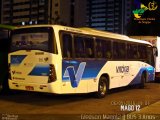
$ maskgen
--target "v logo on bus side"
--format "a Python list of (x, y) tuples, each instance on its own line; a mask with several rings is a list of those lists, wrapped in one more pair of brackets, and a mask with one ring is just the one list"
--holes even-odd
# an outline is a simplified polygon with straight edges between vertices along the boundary
[(86, 62), (81, 62), (83, 63), (80, 63), (76, 73), (75, 72), (74, 66), (71, 66), (67, 67), (64, 73), (64, 76), (62, 77), (69, 77), (70, 81), (71, 81), (71, 85), (73, 88), (78, 87), (78, 85), (81, 79), (82, 79), (82, 75), (83, 75), (86, 64)]

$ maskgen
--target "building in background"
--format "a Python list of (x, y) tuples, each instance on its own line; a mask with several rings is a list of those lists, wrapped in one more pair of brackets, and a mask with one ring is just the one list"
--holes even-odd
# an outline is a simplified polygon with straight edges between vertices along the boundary
[(48, 13), (48, 9), (49, 8), (45, 7), (48, 3), (47, 1), (43, 0), (11, 0), (2, 0), (2, 16), (1, 20), (2, 24), (17, 25), (19, 25), (24, 24), (22, 25), (28, 24), (32, 24), (33, 22), (38, 23), (36, 22), (42, 23), (42, 22), (46, 23), (48, 15), (44, 13)]
[(87, 19), (86, 23), (88, 27), (96, 28), (97, 29), (109, 31), (124, 34), (126, 34), (126, 32), (125, 28), (131, 16), (132, 12), (132, 5), (133, 5), (131, 0), (87, 0)]
[(16, 25), (40, 24), (58, 24), (70, 26), (79, 27), (85, 26), (108, 31), (122, 34), (126, 34), (127, 27), (126, 27), (131, 17), (133, 4), (134, 1), (130, 0), (1, 0), (2, 4), (1, 11), (1, 24)]
[(75, 27), (84, 26), (85, 24), (85, 13), (86, 9), (85, 8), (86, 4), (85, 0), (2, 0), (2, 9), (1, 22), (2, 24), (17, 25), (36, 24), (50, 24), (48, 23), (55, 24), (61, 24), (71, 26), (77, 26)]

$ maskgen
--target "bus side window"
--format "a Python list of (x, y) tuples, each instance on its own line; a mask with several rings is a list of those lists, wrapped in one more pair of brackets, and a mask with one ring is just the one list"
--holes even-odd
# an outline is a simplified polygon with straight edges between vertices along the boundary
[(69, 58), (73, 57), (72, 54), (72, 38), (71, 34), (68, 34), (64, 33), (66, 34), (62, 34), (62, 38), (63, 46), (62, 53), (64, 58)]
[(107, 40), (106, 42), (106, 40), (102, 42), (103, 50), (103, 57), (109, 59), (113, 58), (112, 57), (111, 46), (111, 41)]
[(137, 59), (139, 58), (138, 47), (137, 49), (137, 44), (127, 44), (127, 58), (130, 59), (134, 59), (132, 60)]
[(119, 57), (118, 51), (119, 52), (118, 42), (113, 42), (113, 55), (114, 59), (118, 59)]
[(112, 58), (111, 49), (111, 41), (107, 40), (100, 39), (96, 39), (96, 49), (97, 57), (100, 58), (104, 58), (111, 59)]
[(75, 36), (74, 39), (75, 53), (75, 57), (77, 58), (81, 58), (86, 57), (85, 48), (84, 44), (84, 40), (83, 37)]
[(102, 40), (98, 39), (96, 39), (96, 50), (97, 56), (98, 58), (102, 58), (103, 56), (102, 51), (103, 53), (102, 48)]
[(124, 43), (118, 43), (119, 52), (118, 50), (119, 54), (118, 52), (119, 56), (119, 59), (125, 59), (126, 57), (126, 44)]
[(85, 44), (86, 52), (86, 57), (89, 58), (93, 58), (94, 56), (94, 42), (93, 38), (85, 38), (85, 42), (84, 40)]
[(146, 46), (142, 45), (139, 45), (138, 48), (138, 50), (140, 54), (140, 59), (141, 59), (145, 60), (147, 57), (147, 53)]

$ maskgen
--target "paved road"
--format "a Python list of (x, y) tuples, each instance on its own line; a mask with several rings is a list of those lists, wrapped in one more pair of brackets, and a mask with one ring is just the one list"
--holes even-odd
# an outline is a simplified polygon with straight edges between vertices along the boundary
[[(43, 119), (49, 120), (55, 116), (57, 117), (57, 119), (64, 116), (66, 117), (75, 116), (71, 118), (76, 118), (83, 119), (85, 120), (90, 118), (91, 117), (99, 119), (109, 119), (108, 115), (115, 116), (121, 116), (125, 114), (128, 114), (132, 112), (135, 112), (153, 104), (159, 101), (160, 101), (160, 83), (147, 83), (144, 89), (130, 88), (123, 88), (114, 90), (113, 89), (109, 95), (102, 99), (97, 99), (93, 97), (93, 96), (89, 94), (77, 95), (58, 95), (38, 93), (26, 92), (22, 92), (16, 91), (9, 95), (0, 95), (0, 111), (2, 120), (6, 120), (6, 118), (15, 119), (15, 120), (30, 117), (35, 120), (39, 120)], [(157, 114), (157, 116), (160, 112), (160, 106), (159, 109), (155, 109), (155, 111), (151, 111), (150, 115), (151, 114)]]

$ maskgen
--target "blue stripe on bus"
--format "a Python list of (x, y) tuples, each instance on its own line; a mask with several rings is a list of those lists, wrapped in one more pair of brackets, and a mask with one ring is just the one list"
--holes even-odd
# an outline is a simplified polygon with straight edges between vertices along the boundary
[(36, 76), (49, 76), (49, 71), (50, 67), (49, 69), (49, 64), (45, 65), (36, 65), (33, 69), (29, 74), (29, 75)]
[(130, 85), (134, 85), (142, 83), (141, 82), (141, 78), (143, 71), (147, 71), (148, 75), (148, 81), (154, 81), (154, 73), (153, 75), (154, 71), (154, 68), (152, 67), (148, 67), (144, 68), (141, 68), (140, 70), (136, 76), (129, 84)]
[(21, 63), (25, 58), (27, 55), (11, 55), (11, 64), (16, 64), (17, 65), (21, 64)]
[[(108, 61), (104, 60), (98, 60), (100, 61), (95, 60), (88, 60), (81, 62), (83, 61), (73, 60), (69, 61), (67, 60), (63, 60), (62, 65), (62, 81), (68, 81), (71, 79), (69, 78), (74, 78), (77, 73), (77, 71), (81, 63), (85, 62), (86, 63), (83, 74), (81, 79), (85, 80), (86, 79), (91, 79), (96, 78), (99, 72), (106, 63)], [(71, 71), (68, 72), (68, 70), (71, 70), (70, 68), (73, 68), (72, 73), (72, 76), (69, 76), (69, 72), (71, 72)]]
[[(84, 62), (76, 60), (69, 61), (65, 60), (63, 60), (62, 65), (62, 81), (71, 81), (72, 88), (73, 87), (77, 87), (80, 80), (83, 79), (83, 80), (92, 79), (96, 78), (98, 74), (102, 68), (106, 63), (108, 61), (102, 60), (104, 61), (99, 60), (101, 61), (93, 60), (89, 60)], [(153, 81), (154, 79), (154, 68), (152, 67), (145, 67), (141, 68), (139, 72), (138, 72), (136, 76), (130, 83), (130, 85), (138, 84), (141, 83), (141, 78), (143, 71), (147, 71), (148, 75), (148, 81)], [(84, 70), (82, 69), (83, 72), (79, 72), (82, 73), (82, 76), (78, 74), (79, 68), (83, 68), (84, 65), (84, 68), (85, 66)], [(82, 66), (82, 63), (86, 63), (83, 65)]]

